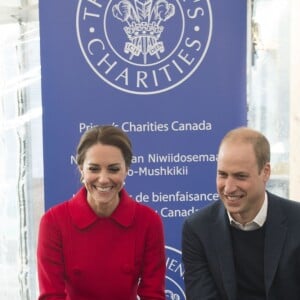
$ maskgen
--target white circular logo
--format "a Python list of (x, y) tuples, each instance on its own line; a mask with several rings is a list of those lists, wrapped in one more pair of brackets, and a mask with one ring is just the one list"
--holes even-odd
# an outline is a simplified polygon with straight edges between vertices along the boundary
[(184, 291), (184, 282), (183, 278), (184, 274), (184, 270), (183, 265), (181, 259), (181, 251), (175, 248), (169, 246), (165, 246), (166, 250), (167, 259), (166, 266), (166, 288), (165, 292), (166, 296), (166, 299), (175, 300), (184, 300), (186, 299)]
[(210, 43), (212, 31), (212, 15), (209, 0), (198, 1), (146, 0), (112, 0), (108, 1), (94, 0), (80, 0), (77, 8), (76, 27), (79, 44), (84, 57), (91, 68), (101, 79), (111, 86), (124, 92), (136, 94), (157, 94), (174, 88), (188, 79), (200, 65), (206, 54)]

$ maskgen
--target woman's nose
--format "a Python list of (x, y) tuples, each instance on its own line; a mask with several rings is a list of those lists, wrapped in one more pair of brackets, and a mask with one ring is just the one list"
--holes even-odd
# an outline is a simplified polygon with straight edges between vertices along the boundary
[(101, 183), (103, 182), (107, 182), (109, 179), (109, 177), (107, 173), (105, 172), (101, 172), (98, 177), (98, 181)]

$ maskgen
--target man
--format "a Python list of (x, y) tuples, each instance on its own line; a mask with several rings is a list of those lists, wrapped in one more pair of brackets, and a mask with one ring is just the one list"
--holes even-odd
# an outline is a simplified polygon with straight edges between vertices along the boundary
[(244, 127), (235, 129), (226, 134), (219, 147), (216, 184), (220, 200), (204, 208), (187, 218), (183, 226), (182, 239), (182, 256), (185, 269), (184, 277), (187, 300), (258, 300), (262, 299), (271, 300), (300, 300), (300, 203), (279, 197), (266, 191), (266, 184), (270, 176), (270, 148), (268, 140), (260, 133), (254, 130)]

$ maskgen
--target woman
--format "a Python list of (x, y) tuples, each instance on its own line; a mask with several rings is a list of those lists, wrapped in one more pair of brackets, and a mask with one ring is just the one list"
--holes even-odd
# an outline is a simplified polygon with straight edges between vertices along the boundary
[(85, 132), (81, 138), (77, 150), (77, 162), (83, 186), (74, 197), (53, 207), (45, 213), (41, 220), (39, 233), (37, 254), (38, 262), (38, 275), (40, 291), (39, 299), (94, 300), (134, 300), (138, 298), (142, 300), (147, 300), (165, 299), (165, 256), (163, 226), (160, 216), (150, 208), (136, 202), (128, 195), (123, 186), (132, 158), (131, 142), (122, 130), (113, 126), (97, 126)]

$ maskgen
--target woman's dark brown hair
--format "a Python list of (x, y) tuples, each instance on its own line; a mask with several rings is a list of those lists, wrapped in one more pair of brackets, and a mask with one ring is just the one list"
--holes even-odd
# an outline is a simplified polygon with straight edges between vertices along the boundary
[(125, 161), (126, 167), (129, 168), (132, 158), (132, 146), (131, 142), (125, 132), (119, 128), (111, 125), (104, 125), (98, 126), (93, 127), (85, 132), (81, 137), (79, 143), (77, 147), (76, 161), (78, 166), (82, 166), (83, 162), (84, 162), (87, 150), (92, 146), (99, 143), (105, 145), (113, 146), (119, 148), (121, 151)]

